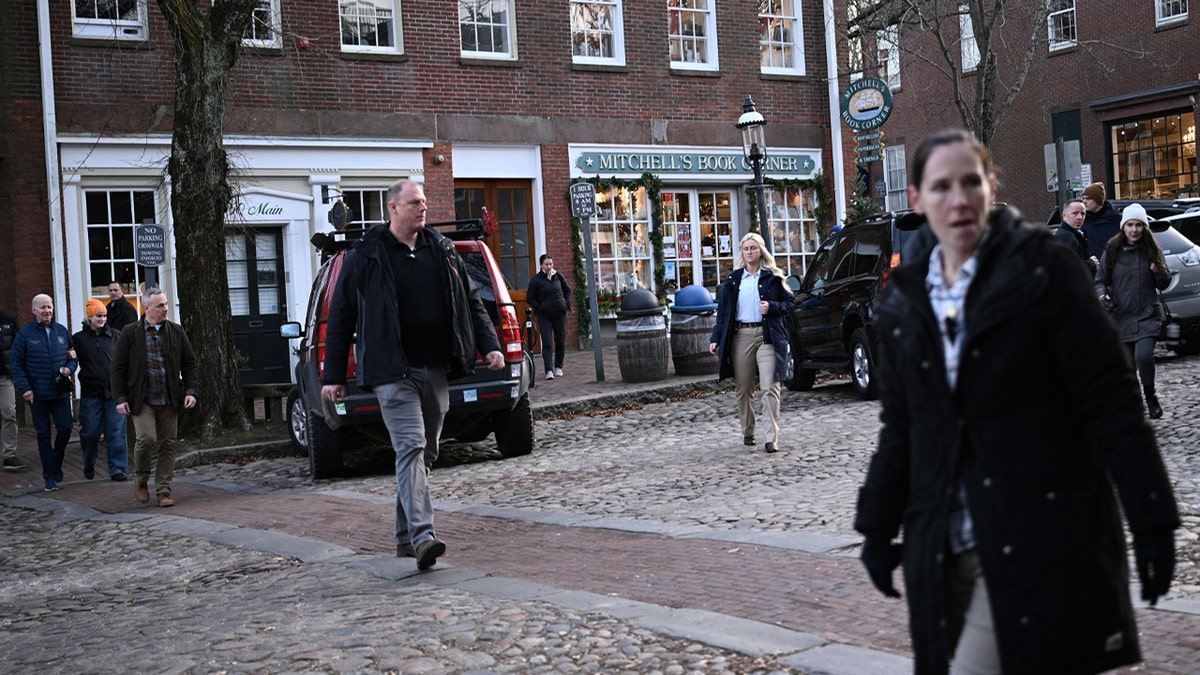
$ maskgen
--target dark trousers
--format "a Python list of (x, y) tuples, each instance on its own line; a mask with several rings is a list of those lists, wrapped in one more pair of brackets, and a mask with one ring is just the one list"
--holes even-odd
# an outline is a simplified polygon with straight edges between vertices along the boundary
[(1135, 342), (1129, 342), (1125, 343), (1134, 362), (1139, 376), (1144, 393), (1147, 397), (1154, 396), (1156, 392), (1155, 381), (1155, 366), (1153, 355), (1156, 341), (1153, 337), (1140, 338)]
[[(564, 362), (566, 323), (566, 316), (554, 317), (545, 317), (540, 315), (537, 317), (539, 330), (541, 337), (541, 346), (544, 365), (547, 372), (551, 371), (555, 368), (561, 368)], [(553, 340), (553, 346), (551, 349), (551, 336)]]
[[(63, 479), (62, 468), (66, 447), (69, 442), (74, 422), (70, 396), (61, 398), (41, 401), (35, 399), (30, 405), (32, 418), (37, 437), (38, 447), (44, 480), (59, 482)], [(51, 424), (52, 420), (56, 431), (53, 444), (51, 442)]]

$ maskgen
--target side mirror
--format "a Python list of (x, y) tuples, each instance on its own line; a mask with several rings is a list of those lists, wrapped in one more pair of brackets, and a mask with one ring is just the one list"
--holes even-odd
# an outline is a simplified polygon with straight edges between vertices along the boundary
[(304, 334), (301, 323), (293, 321), (284, 323), (279, 328), (279, 333), (281, 338), (286, 339), (294, 339), (303, 337)]

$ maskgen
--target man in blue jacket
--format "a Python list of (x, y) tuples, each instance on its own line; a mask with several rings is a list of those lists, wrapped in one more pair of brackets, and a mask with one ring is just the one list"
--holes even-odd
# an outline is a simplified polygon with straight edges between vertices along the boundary
[(330, 308), (324, 366), (322, 398), (335, 404), (344, 397), (351, 335), (358, 333), (355, 345), (359, 387), (374, 390), (394, 449), (397, 485), (395, 528), (398, 557), (416, 557), (419, 570), (431, 568), (447, 548), (435, 535), (425, 466), (435, 461), (443, 419), (449, 405), (447, 380), (473, 372), (477, 352), (484, 354), (489, 370), (501, 370), (506, 362), (490, 318), (452, 242), (425, 224), (426, 198), (421, 185), (403, 179), (388, 187), (389, 224), (371, 228), (345, 257)]
[[(62, 465), (74, 422), (69, 389), (65, 391), (57, 383), (58, 376), (71, 377), (76, 367), (76, 361), (71, 334), (63, 325), (53, 321), (54, 309), (52, 297), (41, 293), (32, 299), (34, 320), (22, 327), (14, 339), (11, 360), (14, 384), (23, 397), (30, 404), (37, 440), (46, 492), (55, 491), (63, 480)], [(51, 445), (51, 423), (52, 419), (57, 432)]]

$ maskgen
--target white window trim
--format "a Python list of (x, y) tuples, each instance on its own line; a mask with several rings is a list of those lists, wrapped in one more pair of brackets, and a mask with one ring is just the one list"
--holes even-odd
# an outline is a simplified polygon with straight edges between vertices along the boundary
[(140, 41), (148, 39), (148, 13), (147, 0), (139, 0), (136, 4), (138, 16), (136, 21), (132, 20), (110, 20), (85, 17), (81, 18), (77, 16), (75, 3), (71, 1), (73, 25), (73, 34), (76, 37)]
[(507, 7), (506, 11), (507, 21), (505, 25), (507, 40), (509, 47), (509, 52), (490, 52), (466, 50), (461, 44), (461, 19), (459, 23), (460, 55), (465, 58), (495, 60), (514, 60), (518, 59), (515, 19), (515, 0), (503, 0)]
[[(612, 25), (613, 57), (605, 57), (578, 55), (571, 54), (573, 63), (581, 64), (617, 66), (626, 66), (624, 46), (623, 19), (623, 0), (609, 0), (612, 5)], [(575, 2), (571, 2), (568, 7), (573, 10)], [(574, 27), (573, 22), (571, 27), (573, 35)]]
[(981, 55), (973, 28), (973, 24), (968, 5), (959, 5), (960, 41), (960, 54), (962, 70), (964, 73), (975, 72), (981, 59)]
[(1160, 26), (1174, 23), (1186, 20), (1189, 15), (1189, 8), (1186, 0), (1182, 0), (1182, 11), (1178, 14), (1167, 16), (1163, 16), (1164, 5), (1167, 3), (1163, 0), (1154, 0), (1155, 8), (1156, 26)]
[[(885, 210), (892, 211), (910, 208), (912, 206), (908, 203), (906, 190), (907, 184), (907, 173), (905, 145), (896, 145), (884, 147), (884, 177), (886, 188), (885, 193)], [(905, 175), (899, 186), (893, 185), (890, 168), (903, 168)], [(897, 193), (904, 194), (903, 204), (896, 203), (897, 199), (891, 196)]]
[(270, 40), (243, 38), (242, 44), (248, 47), (272, 49), (278, 49), (282, 47), (281, 23), (281, 0), (259, 0), (260, 5), (265, 5), (269, 8), (270, 16), (269, 20), (271, 31), (274, 37)]
[[(705, 0), (707, 6), (705, 24), (705, 34), (704, 39), (709, 51), (710, 59), (705, 63), (669, 60), (671, 69), (682, 70), (719, 71), (718, 44), (716, 13), (716, 0)], [(670, 52), (670, 36), (668, 32), (668, 60)]]
[[(804, 48), (803, 23), (801, 0), (792, 0), (792, 9), (794, 14), (790, 15), (792, 22), (791, 38), (790, 42), (793, 52), (793, 67), (767, 66), (761, 66), (761, 73), (768, 74), (797, 75), (802, 76), (806, 74), (806, 66)], [(788, 16), (781, 14), (767, 15), (759, 14), (760, 23), (769, 17)], [(760, 42), (760, 56), (761, 54), (761, 40)]]
[[(1071, 8), (1050, 12), (1047, 17), (1047, 35), (1050, 51), (1056, 51), (1073, 47), (1077, 44), (1078, 38), (1078, 25), (1076, 13), (1076, 5), (1075, 0), (1071, 0)], [(1069, 13), (1073, 16), (1072, 24), (1075, 28), (1075, 38), (1068, 40), (1056, 40), (1054, 35), (1052, 17), (1059, 15), (1064, 15)]]
[(901, 88), (900, 56), (899, 41), (899, 26), (894, 24), (876, 33), (877, 51), (882, 51), (886, 44), (888, 55), (886, 66), (886, 72), (880, 74), (881, 79), (888, 83), (890, 89), (895, 92)]
[(339, 2), (338, 19), (338, 39), (341, 45), (341, 51), (350, 53), (387, 54), (404, 54), (401, 8), (401, 0), (385, 0), (392, 5), (393, 17), (393, 32), (392, 39), (395, 46), (353, 45), (346, 44), (341, 40), (342, 24), (341, 2)]

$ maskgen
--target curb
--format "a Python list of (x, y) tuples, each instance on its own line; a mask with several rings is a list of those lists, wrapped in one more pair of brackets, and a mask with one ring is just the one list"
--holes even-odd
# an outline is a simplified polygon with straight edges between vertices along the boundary
[(250, 456), (260, 456), (268, 458), (276, 458), (298, 456), (293, 447), (290, 439), (277, 441), (270, 441), (232, 446), (191, 450), (176, 457), (175, 468), (186, 468), (225, 461), (237, 460)]
[(536, 420), (547, 420), (585, 412), (618, 408), (636, 404), (651, 404), (686, 397), (695, 393), (714, 393), (732, 389), (734, 382), (707, 379), (698, 381), (597, 396), (587, 396), (566, 400), (533, 405), (533, 415)]

